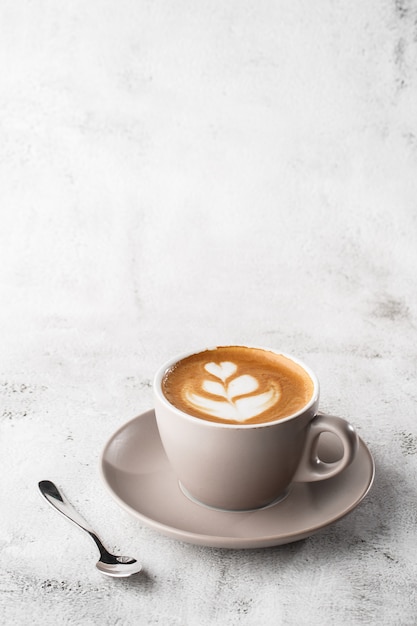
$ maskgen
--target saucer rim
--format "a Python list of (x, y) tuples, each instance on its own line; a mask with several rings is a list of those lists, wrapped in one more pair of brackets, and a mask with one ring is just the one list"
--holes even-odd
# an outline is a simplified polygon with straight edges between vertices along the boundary
[[(112, 497), (121, 508), (148, 527), (166, 536), (181, 542), (208, 547), (232, 549), (251, 549), (271, 547), (290, 543), (302, 540), (317, 533), (345, 517), (360, 505), (371, 489), (375, 478), (375, 461), (366, 443), (358, 436), (359, 446), (368, 458), (370, 470), (367, 486), (350, 504), (339, 513), (323, 520), (323, 522), (296, 532), (290, 532), (268, 535), (260, 537), (238, 537), (231, 535), (224, 536), (203, 534), (182, 529), (176, 526), (166, 524), (145, 515), (124, 501), (112, 487), (106, 476), (105, 467), (106, 453), (115, 439), (132, 424), (146, 418), (156, 420), (154, 409), (149, 409), (122, 424), (107, 440), (102, 449), (99, 459), (99, 468), (101, 479), (105, 487)], [(218, 515), (230, 514), (235, 516), (246, 515), (241, 511), (217, 511)], [(261, 514), (263, 509), (252, 511), (252, 515)], [(279, 502), (271, 507), (279, 506)], [(187, 497), (182, 493), (183, 499)]]

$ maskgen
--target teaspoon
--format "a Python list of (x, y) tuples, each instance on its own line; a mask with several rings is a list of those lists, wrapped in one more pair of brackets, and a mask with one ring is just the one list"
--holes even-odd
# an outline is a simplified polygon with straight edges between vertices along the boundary
[(109, 576), (116, 577), (126, 577), (139, 572), (141, 570), (141, 566), (136, 559), (125, 556), (115, 556), (108, 552), (95, 532), (75, 509), (58, 489), (54, 483), (48, 480), (44, 480), (39, 482), (38, 486), (42, 494), (49, 503), (52, 506), (71, 521), (89, 534), (99, 549), (100, 554), (100, 558), (96, 565), (100, 572)]

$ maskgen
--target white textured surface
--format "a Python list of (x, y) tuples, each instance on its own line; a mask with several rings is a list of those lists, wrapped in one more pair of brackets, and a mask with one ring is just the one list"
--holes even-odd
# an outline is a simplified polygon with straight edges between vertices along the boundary
[[(161, 625), (415, 624), (417, 620), (417, 390), (417, 4), (416, 0), (318, 1), (129, 0), (79, 1), (4, 0), (0, 6), (0, 180), (1, 414), (0, 620), (2, 624)], [(309, 540), (275, 549), (236, 552), (183, 545), (156, 534), (125, 515), (103, 490), (96, 465), (104, 442), (120, 424), (152, 406), (150, 379), (160, 363), (175, 353), (217, 342), (248, 342), (294, 353), (315, 369), (321, 381), (323, 409), (350, 418), (376, 457), (377, 477), (373, 491), (355, 513)], [(113, 548), (141, 557), (146, 574), (128, 582), (103, 579), (94, 567), (95, 547), (41, 500), (35, 484), (46, 477), (56, 481)]]

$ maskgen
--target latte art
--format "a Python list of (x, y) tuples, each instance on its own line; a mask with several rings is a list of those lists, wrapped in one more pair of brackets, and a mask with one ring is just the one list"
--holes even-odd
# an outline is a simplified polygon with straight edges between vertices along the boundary
[(162, 382), (163, 393), (169, 402), (186, 413), (203, 419), (234, 424), (249, 424), (266, 422), (290, 416), (305, 406), (312, 397), (314, 385), (306, 371), (296, 363), (283, 355), (264, 350), (239, 346), (229, 346), (217, 348), (189, 356), (179, 361), (166, 372)]
[(218, 364), (211, 362), (204, 365), (204, 369), (210, 374), (222, 382), (218, 382), (207, 379), (203, 381), (202, 390), (206, 394), (201, 394), (185, 391), (185, 396), (191, 406), (213, 417), (241, 422), (257, 416), (273, 406), (278, 400), (280, 396), (280, 390), (277, 383), (272, 381), (270, 389), (262, 393), (256, 393), (259, 389), (259, 384), (256, 378), (248, 373), (232, 378), (233, 374), (237, 371), (237, 364), (226, 361)]

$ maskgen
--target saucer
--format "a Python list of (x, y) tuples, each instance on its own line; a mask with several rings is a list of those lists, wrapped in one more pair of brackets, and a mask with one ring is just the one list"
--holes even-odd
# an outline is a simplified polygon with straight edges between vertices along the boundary
[[(335, 477), (318, 482), (293, 484), (286, 498), (269, 507), (247, 512), (223, 511), (207, 507), (191, 500), (184, 494), (171, 468), (161, 443), (153, 409), (131, 420), (116, 431), (105, 445), (101, 458), (101, 471), (104, 482), (111, 495), (120, 506), (144, 524), (167, 536), (189, 543), (205, 546), (227, 548), (254, 548), (274, 546), (304, 539), (347, 515), (363, 500), (372, 485), (375, 469), (372, 455), (363, 441), (359, 440), (358, 453), (350, 466)], [(321, 436), (319, 456), (330, 460), (335, 443)]]

